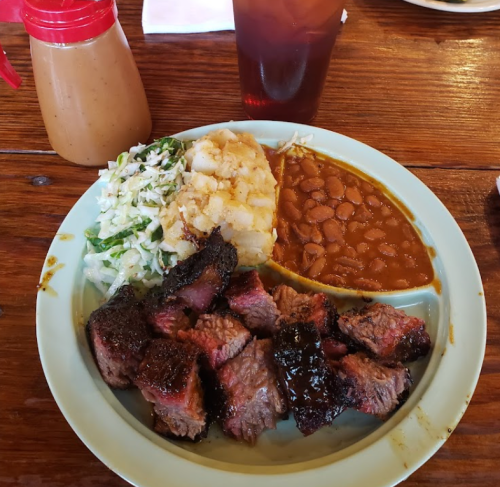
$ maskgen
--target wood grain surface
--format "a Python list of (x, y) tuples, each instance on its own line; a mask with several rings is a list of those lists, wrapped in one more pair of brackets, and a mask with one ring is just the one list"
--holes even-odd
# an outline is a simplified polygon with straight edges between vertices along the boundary
[[(400, 485), (407, 487), (496, 487), (500, 485), (500, 200), (494, 182), (500, 171), (500, 35), (500, 11), (473, 15), (445, 13), (417, 7), (400, 0), (350, 0), (347, 5), (349, 17), (339, 36), (320, 111), (314, 125), (337, 131), (371, 145), (402, 163), (434, 191), (458, 222), (470, 244), (483, 278), (488, 314), (488, 336), (486, 354), (479, 383), (466, 414), (447, 442), (427, 463)], [(128, 485), (93, 456), (67, 424), (52, 398), (39, 363), (35, 332), (35, 306), (41, 269), (53, 236), (71, 207), (97, 178), (97, 169), (74, 166), (50, 152), (37, 102), (30, 63), (28, 39), (21, 25), (0, 24), (0, 42), (24, 80), (17, 92), (0, 82), (0, 309), (0, 487), (111, 487)], [(120, 18), (142, 74), (154, 119), (153, 138), (204, 124), (245, 118), (241, 108), (234, 34), (230, 32), (189, 35), (143, 35), (141, 28), (141, 0), (119, 1)]]

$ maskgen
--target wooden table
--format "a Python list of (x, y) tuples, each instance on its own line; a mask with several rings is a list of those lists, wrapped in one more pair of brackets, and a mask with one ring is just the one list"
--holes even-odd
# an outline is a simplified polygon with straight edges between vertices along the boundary
[[(458, 485), (488, 487), (500, 486), (500, 203), (494, 180), (500, 173), (500, 35), (500, 12), (477, 14), (451, 14), (425, 9), (397, 0), (349, 0), (347, 6), (349, 17), (338, 39), (321, 107), (314, 124), (350, 136), (382, 151), (408, 168), (435, 192), (456, 219), (472, 247), (483, 278), (488, 309), (488, 342), (481, 377), (471, 404), (455, 432), (435, 456), (402, 484), (406, 487), (423, 486), (454, 487)], [(0, 42), (25, 81), (17, 92), (0, 82), (0, 486), (30, 487), (95, 486), (123, 486), (128, 485), (96, 459), (78, 439), (60, 413), (47, 386), (39, 361), (35, 333), (35, 306), (40, 273), (50, 242), (70, 208), (96, 179), (96, 169), (74, 166), (53, 153), (47, 140), (35, 94), (27, 36), (21, 25), (1, 24)], [(141, 28), (141, 0), (119, 1), (120, 17), (142, 75), (154, 118), (153, 138), (209, 123), (245, 119), (240, 103), (234, 32), (187, 35), (143, 35)]]

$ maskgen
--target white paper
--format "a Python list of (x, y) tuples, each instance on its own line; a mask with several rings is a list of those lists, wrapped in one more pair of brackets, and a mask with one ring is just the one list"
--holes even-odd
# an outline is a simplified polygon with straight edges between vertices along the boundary
[(159, 33), (187, 33), (206, 32), (228, 30), (234, 30), (234, 26), (232, 0), (144, 0), (142, 22), (144, 34)]

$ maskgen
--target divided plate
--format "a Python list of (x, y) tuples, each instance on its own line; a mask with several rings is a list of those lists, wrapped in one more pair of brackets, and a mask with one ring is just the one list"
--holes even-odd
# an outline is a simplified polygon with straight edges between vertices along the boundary
[[(240, 487), (302, 487), (306, 485), (329, 487), (333, 482), (344, 487), (389, 487), (405, 479), (435, 453), (450, 435), (463, 415), (473, 393), (483, 360), (486, 336), (486, 313), (481, 280), (473, 255), (455, 220), (431, 191), (405, 168), (383, 154), (355, 140), (318, 128), (282, 122), (244, 121), (205, 126), (175, 135), (186, 140), (197, 139), (211, 130), (222, 128), (253, 133), (260, 143), (272, 146), (289, 139), (297, 130), (299, 137), (314, 136), (307, 145), (313, 149), (345, 162), (376, 179), (409, 208), (426, 244), (435, 250), (434, 268), (441, 285), (400, 292), (381, 293), (376, 300), (391, 304), (426, 320), (433, 346), (429, 356), (412, 364), (411, 368), (415, 381), (408, 402), (385, 423), (363, 414), (350, 411), (343, 413), (333, 424), (304, 439), (296, 428), (293, 419), (279, 423), (277, 430), (265, 432), (253, 448), (226, 438), (213, 426), (208, 438), (198, 444), (168, 441), (151, 431), (150, 409), (138, 391), (113, 391), (103, 382), (88, 347), (84, 327), (91, 311), (99, 306), (100, 296), (93, 286), (84, 280), (82, 270), (85, 247), (84, 230), (93, 225), (99, 211), (96, 200), (101, 188), (96, 182), (79, 200), (63, 222), (50, 248), (42, 273), (42, 279), (50, 272), (54, 273), (45, 292), (39, 291), (37, 306), (37, 335), (42, 365), (54, 398), (69, 424), (92, 452), (113, 471), (135, 485), (143, 487), (181, 487), (233, 485)], [(346, 292), (344, 297), (355, 296), (356, 292)]]

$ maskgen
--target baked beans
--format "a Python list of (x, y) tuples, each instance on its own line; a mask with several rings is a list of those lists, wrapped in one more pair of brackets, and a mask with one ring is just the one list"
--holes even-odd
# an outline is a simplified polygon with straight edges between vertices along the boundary
[(285, 156), (278, 156), (275, 150), (265, 149), (275, 174), (284, 157), (283, 177), (278, 178), (280, 189), (277, 218), (277, 230), (278, 236), (273, 255), (275, 261), (300, 275), (333, 286), (371, 291), (386, 291), (406, 289), (429, 284), (433, 279), (434, 275), (429, 253), (411, 222), (389, 196), (381, 185), (366, 175), (359, 175), (347, 169), (340, 163), (308, 149), (294, 148)]

